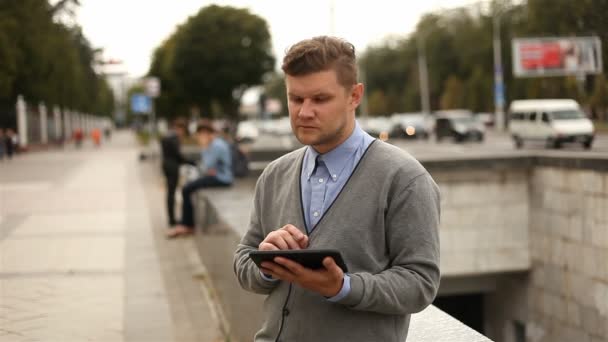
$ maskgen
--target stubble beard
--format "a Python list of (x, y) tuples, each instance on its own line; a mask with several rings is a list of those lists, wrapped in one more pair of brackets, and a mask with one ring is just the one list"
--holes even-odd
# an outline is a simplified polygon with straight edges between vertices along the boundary
[(300, 142), (305, 145), (309, 145), (313, 147), (318, 146), (330, 146), (336, 143), (340, 140), (343, 135), (347, 125), (347, 122), (345, 121), (338, 127), (334, 131), (323, 133), (325, 132), (321, 132), (319, 136), (307, 140), (305, 137), (301, 137), (300, 134), (296, 134), (296, 136)]

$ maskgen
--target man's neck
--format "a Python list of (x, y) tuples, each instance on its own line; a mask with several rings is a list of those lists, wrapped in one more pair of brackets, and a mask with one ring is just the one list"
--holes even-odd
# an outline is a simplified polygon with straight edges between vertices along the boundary
[(348, 132), (348, 133), (341, 136), (337, 143), (334, 144), (330, 147), (322, 146), (319, 148), (314, 146), (310, 146), (318, 153), (321, 154), (325, 154), (329, 152), (330, 152), (344, 143), (354, 132), (356, 125), (354, 121), (343, 131)]

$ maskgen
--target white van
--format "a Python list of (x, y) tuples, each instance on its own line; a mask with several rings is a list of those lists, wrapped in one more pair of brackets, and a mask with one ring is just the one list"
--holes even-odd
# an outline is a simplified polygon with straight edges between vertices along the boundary
[(586, 149), (590, 149), (594, 138), (594, 129), (593, 124), (586, 116), (576, 101), (569, 99), (544, 99), (542, 100), (516, 100), (512, 102), (509, 111), (509, 131), (514, 141), (516, 148), (521, 148), (525, 141), (538, 141), (545, 142), (547, 147), (560, 148), (564, 142), (580, 143)]

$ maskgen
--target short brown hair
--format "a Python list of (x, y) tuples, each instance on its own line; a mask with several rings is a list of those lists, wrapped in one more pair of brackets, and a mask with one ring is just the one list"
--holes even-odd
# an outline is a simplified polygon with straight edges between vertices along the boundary
[(202, 122), (198, 124), (196, 132), (199, 133), (215, 133), (216, 131), (214, 127), (209, 123), (205, 122)]
[(282, 69), (287, 75), (294, 76), (302, 76), (317, 72), (333, 69), (336, 71), (338, 82), (345, 87), (349, 87), (357, 83), (357, 72), (355, 50), (354, 46), (350, 43), (343, 39), (329, 36), (320, 36), (301, 41), (292, 46), (287, 50), (286, 55), (283, 60)]
[(178, 118), (174, 120), (172, 124), (173, 126), (173, 128), (187, 130), (187, 125), (184, 119), (180, 118)]

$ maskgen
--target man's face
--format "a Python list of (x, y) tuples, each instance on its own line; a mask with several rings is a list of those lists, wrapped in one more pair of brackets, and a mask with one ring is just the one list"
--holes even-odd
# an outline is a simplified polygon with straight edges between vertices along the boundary
[(197, 137), (197, 141), (199, 145), (205, 148), (209, 145), (213, 137), (212, 133), (205, 131), (200, 131), (202, 132), (198, 132), (196, 136)]
[(180, 126), (176, 126), (175, 128), (175, 132), (176, 134), (180, 139), (185, 137), (186, 135), (186, 131), (184, 127)]
[(359, 104), (363, 93), (363, 84), (357, 84), (347, 89), (338, 82), (336, 72), (332, 70), (322, 71), (302, 76), (294, 76), (286, 75), (286, 83), (289, 111), (292, 130), (297, 138), (302, 144), (312, 146), (318, 153), (326, 153), (336, 147), (348, 138), (354, 127), (355, 121), (354, 111)]

